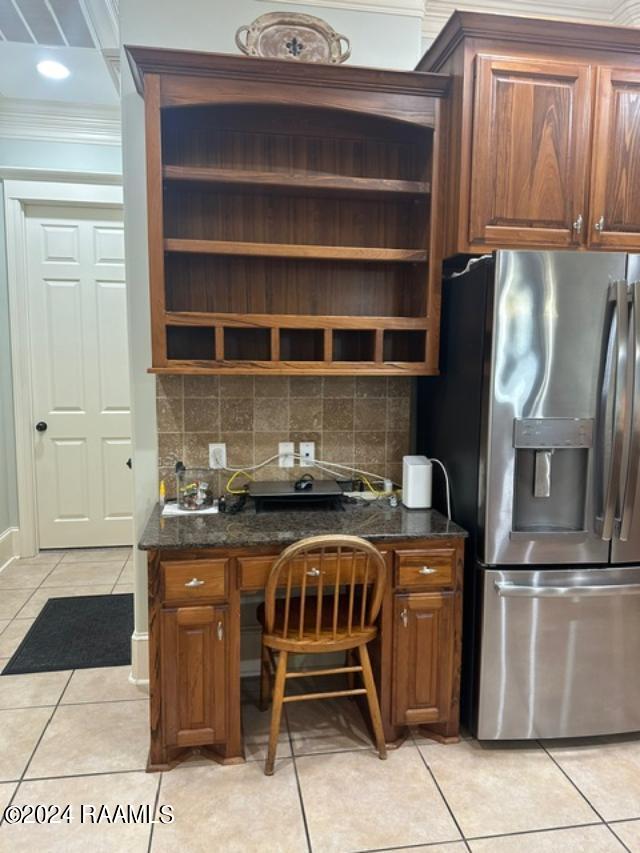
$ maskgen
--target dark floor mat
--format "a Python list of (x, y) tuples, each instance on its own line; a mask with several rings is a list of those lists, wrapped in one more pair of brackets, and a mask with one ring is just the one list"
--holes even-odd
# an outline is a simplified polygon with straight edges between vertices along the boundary
[(134, 625), (132, 593), (111, 595), (82, 596), (49, 599), (18, 648), (3, 670), (1, 675), (8, 675), (125, 665), (131, 663), (131, 637)]

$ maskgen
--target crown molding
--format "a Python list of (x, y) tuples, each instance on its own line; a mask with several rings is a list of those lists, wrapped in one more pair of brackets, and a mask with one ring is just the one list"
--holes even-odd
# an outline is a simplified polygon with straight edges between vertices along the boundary
[(640, 26), (640, 0), (620, 0), (617, 2), (614, 1), (611, 20), (617, 24), (632, 26)]
[[(571, 4), (570, 8), (559, 6), (556, 0), (466, 0), (425, 0), (425, 11), (422, 30), (424, 38), (433, 39), (438, 35), (449, 18), (456, 10), (493, 13), (536, 18), (546, 18), (605, 24), (617, 24), (640, 23), (640, 0), (582, 0)], [(636, 20), (633, 20), (634, 8)]]
[[(312, 6), (319, 8), (329, 8), (374, 13), (379, 13), (422, 18), (424, 14), (424, 0), (278, 0), (281, 5)], [(261, 2), (269, 2), (272, 0), (261, 0)]]
[(92, 31), (93, 38), (102, 56), (116, 91), (120, 94), (120, 58), (119, 9), (118, 0), (80, 0), (83, 11)]
[(120, 146), (121, 141), (120, 109), (116, 108), (70, 104), (59, 102), (33, 101), (13, 99), (0, 99), (0, 138), (6, 138), (77, 143), (89, 143)]
[(119, 13), (117, 0), (80, 0), (86, 18), (90, 23), (96, 43), (100, 49), (119, 49)]
[(101, 53), (115, 87), (119, 95), (121, 90), (121, 68), (120, 51), (117, 47), (112, 49), (103, 49)]

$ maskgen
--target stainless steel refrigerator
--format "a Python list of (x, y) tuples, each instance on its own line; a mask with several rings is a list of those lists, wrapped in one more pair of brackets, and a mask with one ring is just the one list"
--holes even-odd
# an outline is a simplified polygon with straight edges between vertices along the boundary
[(451, 477), (454, 518), (471, 532), (465, 579), (463, 706), (465, 723), (481, 739), (544, 738), (605, 734), (640, 730), (640, 291), (640, 257), (614, 253), (501, 251), (477, 261), (444, 283), (440, 377), (420, 379), (418, 399), (419, 451), (442, 459)]

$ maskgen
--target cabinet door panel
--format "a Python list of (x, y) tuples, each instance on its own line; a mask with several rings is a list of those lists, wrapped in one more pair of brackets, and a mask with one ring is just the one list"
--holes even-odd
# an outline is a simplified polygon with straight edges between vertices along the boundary
[(471, 172), (471, 196), (469, 238), (472, 243), (489, 243), (500, 246), (573, 246), (582, 243), (582, 230), (575, 226), (586, 213), (586, 200), (590, 114), (590, 67), (585, 65), (521, 59), (516, 60), (479, 56), (476, 60), (476, 81), (474, 107), (474, 131)]
[(594, 156), (591, 191), (589, 240), (592, 247), (615, 248), (634, 251), (640, 251), (640, 71), (600, 67), (598, 71), (594, 144)]
[(221, 607), (198, 607), (194, 606), (162, 611), (162, 679), (165, 744), (184, 747), (216, 743), (224, 740), (226, 727), (226, 609)]
[(447, 720), (452, 689), (454, 640), (453, 631), (454, 593), (414, 593), (406, 595), (396, 595), (394, 606), (394, 665), (393, 684), (394, 694), (393, 707), (394, 725), (432, 723)]

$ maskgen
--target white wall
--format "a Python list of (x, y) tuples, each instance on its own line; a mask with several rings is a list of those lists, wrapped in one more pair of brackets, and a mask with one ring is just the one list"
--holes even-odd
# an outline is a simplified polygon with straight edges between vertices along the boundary
[[(16, 495), (17, 491), (15, 460), (15, 444), (11, 368), (7, 268), (6, 259), (6, 232), (4, 220), (4, 199), (0, 180), (0, 537), (9, 528), (19, 526)], [(121, 174), (121, 148), (115, 145), (87, 144), (0, 138), (0, 172), (8, 167), (16, 168)]]
[(12, 388), (8, 304), (8, 295), (6, 269), (6, 249), (4, 219), (4, 201), (1, 184), (0, 187), (0, 536), (9, 528), (17, 526), (16, 476), (15, 463), (15, 440), (13, 420), (13, 392)]
[(314, 14), (326, 20), (337, 31), (350, 38), (352, 46), (350, 64), (407, 69), (413, 68), (419, 58), (421, 21), (419, 17), (324, 7), (319, 2), (317, 6), (284, 4), (251, 0), (188, 0), (178, 5), (174, 0), (120, 0), (120, 27), (122, 43), (218, 52), (238, 53), (234, 38), (238, 26), (251, 23), (257, 16), (274, 11), (287, 11)]

